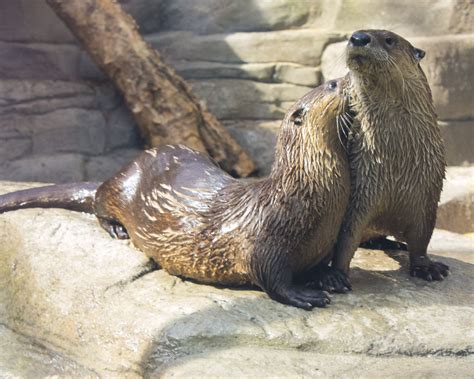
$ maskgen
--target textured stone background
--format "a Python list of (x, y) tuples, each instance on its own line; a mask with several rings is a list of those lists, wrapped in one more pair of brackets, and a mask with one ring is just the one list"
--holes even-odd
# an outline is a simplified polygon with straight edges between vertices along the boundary
[[(472, 79), (474, 75), (474, 14), (472, 2), (468, 0), (425, 0), (414, 2), (410, 0), (345, 0), (120, 0), (121, 5), (134, 16), (147, 40), (191, 83), (199, 96), (258, 162), (261, 174), (267, 173), (273, 158), (273, 147), (280, 120), (288, 107), (311, 88), (343, 73), (343, 46), (348, 34), (359, 28), (384, 28), (394, 30), (428, 52), (423, 64), (432, 87), (447, 146), (449, 163), (454, 166), (474, 162), (474, 93)], [(0, 179), (57, 182), (104, 179), (136, 155), (141, 146), (131, 115), (120, 97), (91, 61), (68, 30), (42, 0), (0, 0)]]

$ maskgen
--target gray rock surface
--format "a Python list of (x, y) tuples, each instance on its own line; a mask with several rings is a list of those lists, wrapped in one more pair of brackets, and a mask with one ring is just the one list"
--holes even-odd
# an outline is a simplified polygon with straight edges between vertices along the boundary
[(474, 34), (464, 34), (455, 36), (451, 35), (434, 37), (426, 37), (414, 38), (410, 41), (413, 45), (423, 49), (428, 52), (422, 62), (422, 66), (426, 74), (432, 90), (434, 103), (439, 116), (441, 120), (451, 120), (474, 119), (474, 85), (472, 79), (474, 76)]
[(474, 163), (474, 151), (473, 147), (474, 135), (474, 119), (470, 120), (462, 121), (443, 121), (439, 122), (446, 148), (446, 156), (448, 165), (453, 166), (468, 165)]
[(203, 99), (209, 110), (222, 119), (237, 119), (241, 118), (258, 120), (259, 119), (266, 119), (281, 120), (289, 107), (297, 100), (312, 89), (311, 87), (299, 86), (291, 84), (280, 84), (253, 82), (246, 80), (238, 80), (216, 79), (217, 80), (197, 81), (189, 81), (195, 93)]
[[(430, 283), (408, 277), (406, 253), (358, 250), (352, 272), (354, 291), (347, 295), (336, 295), (328, 308), (308, 312), (276, 303), (259, 291), (228, 289), (196, 284), (173, 277), (161, 270), (149, 272), (146, 257), (126, 242), (110, 239), (92, 216), (67, 211), (29, 209), (0, 215), (0, 323), (34, 340), (78, 365), (105, 376), (154, 377), (223, 375), (230, 370), (237, 376), (340, 376), (352, 369), (360, 375), (443, 377), (448, 370), (452, 377), (468, 377), (473, 369), (473, 310), (474, 268), (473, 239), (443, 231), (436, 232), (429, 250), (437, 259), (450, 265), (452, 275), (441, 283)], [(20, 188), (20, 184), (2, 183), (0, 193)]]
[(319, 65), (322, 52), (327, 44), (342, 40), (343, 36), (337, 32), (329, 33), (314, 29), (296, 29), (289, 30), (254, 33), (236, 33), (228, 34), (196, 35), (189, 32), (170, 32), (147, 36), (147, 40), (168, 60), (192, 60), (216, 62), (243, 63), (287, 62), (312, 66)]
[(437, 227), (459, 233), (474, 233), (474, 167), (451, 167), (448, 171), (437, 215)]
[[(358, 28), (388, 28), (403, 35), (427, 51), (423, 64), (428, 74), (440, 118), (444, 123), (443, 131), (447, 146), (449, 164), (457, 165), (474, 162), (470, 140), (474, 118), (472, 100), (474, 13), (468, 1), (455, 0), (419, 1), (415, 4), (410, 0), (391, 1), (355, 0), (334, 1), (330, 0), (199, 0), (119, 0), (124, 9), (136, 19), (141, 32), (186, 79), (192, 81), (198, 95), (226, 124), (242, 125), (251, 119), (257, 124), (279, 119), (304, 90), (344, 74), (342, 44), (337, 44)], [(0, 178), (31, 180), (38, 178), (2, 174), (11, 162), (19, 159), (65, 152), (81, 155), (87, 163), (118, 149), (135, 149), (141, 147), (135, 123), (118, 95), (107, 87), (108, 81), (45, 2), (34, 0), (0, 0), (0, 46), (2, 53), (0, 60)], [(274, 138), (265, 139), (266, 133), (253, 134), (253, 139), (244, 138), (250, 131), (232, 126), (232, 131), (247, 150), (272, 149)], [(262, 174), (270, 170), (268, 154), (254, 156)], [(83, 112), (92, 113), (86, 121)], [(78, 129), (78, 122), (88, 124)], [(38, 131), (33, 139), (33, 129)]]
[(0, 323), (0, 378), (53, 378), (57, 377), (84, 378), (93, 378), (98, 377), (96, 373), (81, 366), (72, 360), (51, 351), (39, 344), (33, 339), (26, 337), (7, 328)]

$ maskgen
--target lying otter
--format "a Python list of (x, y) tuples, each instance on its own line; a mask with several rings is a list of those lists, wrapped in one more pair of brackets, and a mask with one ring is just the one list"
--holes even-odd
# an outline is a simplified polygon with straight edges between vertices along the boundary
[(348, 89), (352, 109), (356, 114), (349, 141), (351, 181), (351, 198), (338, 239), (333, 265), (347, 273), (351, 259), (360, 242), (378, 235), (393, 235), (396, 239), (407, 243), (410, 257), (411, 275), (428, 280), (442, 280), (448, 273), (448, 266), (430, 260), (427, 254), (427, 248), (435, 225), (437, 208), (446, 168), (444, 148), (429, 86), (424, 73), (419, 64), (425, 53), (394, 33), (383, 30), (367, 30), (353, 33), (347, 45)]
[[(102, 184), (88, 183), (52, 186), (22, 191), (0, 196), (0, 212), (29, 207), (58, 207), (94, 213), (103, 227), (113, 236), (120, 238), (130, 237), (134, 245), (171, 274), (207, 283), (230, 285), (255, 284), (264, 290), (272, 299), (301, 308), (324, 307), (329, 301), (328, 294), (320, 289), (300, 287), (294, 284), (293, 277), (318, 265), (327, 266), (349, 199), (350, 188), (347, 155), (341, 142), (336, 119), (344, 115), (346, 102), (338, 82), (331, 81), (308, 93), (291, 108), (283, 120), (276, 150), (275, 160), (270, 177), (253, 183), (247, 183), (234, 179), (219, 168), (206, 156), (183, 146), (164, 146), (148, 150), (112, 178)], [(329, 280), (344, 286), (344, 278), (336, 275)]]

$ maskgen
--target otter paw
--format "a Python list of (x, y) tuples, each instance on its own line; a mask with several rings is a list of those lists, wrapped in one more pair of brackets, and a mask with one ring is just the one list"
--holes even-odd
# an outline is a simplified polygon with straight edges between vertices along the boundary
[(346, 273), (339, 269), (331, 267), (326, 267), (326, 268), (319, 270), (312, 279), (305, 284), (306, 287), (326, 291), (333, 293), (346, 293), (352, 290), (352, 286)]
[(440, 262), (435, 262), (431, 261), (428, 265), (416, 265), (411, 267), (410, 272), (411, 276), (420, 278), (429, 281), (434, 281), (432, 280), (440, 281), (449, 275), (449, 266), (446, 265)]
[(321, 308), (324, 307), (331, 302), (328, 292), (310, 289), (294, 287), (286, 290), (281, 294), (277, 300), (285, 304), (290, 305), (307, 310), (311, 310), (312, 308), (317, 307)]
[(128, 239), (130, 238), (126, 229), (122, 225), (118, 224), (111, 224), (108, 228), (108, 230), (107, 230), (112, 238), (119, 239)]

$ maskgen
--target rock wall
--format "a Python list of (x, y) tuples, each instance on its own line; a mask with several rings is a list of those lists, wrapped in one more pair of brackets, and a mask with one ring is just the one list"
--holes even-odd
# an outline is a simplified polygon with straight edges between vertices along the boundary
[[(360, 0), (240, 0), (120, 0), (122, 6), (135, 17), (145, 37), (191, 84), (198, 95), (257, 161), (262, 175), (268, 173), (273, 157), (273, 149), (280, 119), (292, 103), (323, 80), (339, 76), (344, 72), (342, 49), (347, 35), (358, 28), (384, 28), (394, 30), (428, 52), (423, 64), (431, 84), (447, 145), (449, 164), (474, 163), (472, 144), (474, 137), (474, 93), (472, 79), (474, 72), (474, 9), (469, 0), (382, 1)], [(132, 118), (119, 96), (81, 48), (73, 36), (42, 0), (0, 0), (0, 175), (0, 179), (60, 182), (103, 179), (136, 155), (142, 145)]]

